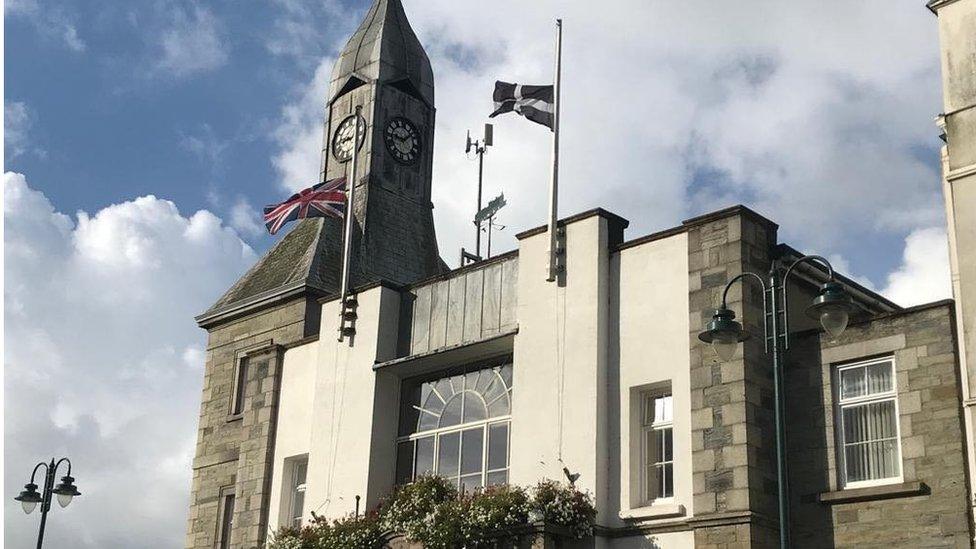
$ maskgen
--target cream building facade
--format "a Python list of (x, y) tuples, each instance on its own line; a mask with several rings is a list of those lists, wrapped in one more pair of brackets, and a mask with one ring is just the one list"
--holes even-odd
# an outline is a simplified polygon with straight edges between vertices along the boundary
[[(322, 515), (335, 518), (376, 506), (398, 484), (429, 471), (450, 478), (464, 490), (501, 482), (528, 486), (544, 478), (565, 480), (564, 469), (579, 475), (576, 485), (592, 493), (598, 511), (595, 535), (581, 546), (608, 548), (772, 547), (778, 545), (771, 361), (759, 336), (746, 341), (724, 362), (699, 338), (729, 281), (743, 272), (764, 274), (803, 255), (778, 240), (776, 223), (742, 206), (709, 213), (651, 235), (626, 239), (627, 220), (599, 208), (561, 220), (564, 268), (556, 282), (545, 281), (548, 241), (545, 226), (519, 233), (517, 250), (455, 270), (443, 268), (428, 219), (434, 87), (429, 65), (398, 0), (376, 0), (336, 64), (328, 105), (322, 170), (328, 177), (345, 173), (342, 125), (356, 105), (363, 105), (368, 129), (361, 142), (366, 198), (355, 207), (358, 254), (354, 335), (340, 342), (335, 230), (323, 219), (301, 221), (198, 321), (209, 334), (187, 548), (263, 547), (272, 531)], [(832, 340), (804, 315), (791, 316), (794, 343), (785, 379), (792, 544), (796, 547), (972, 547), (972, 458), (972, 379), (964, 363), (973, 326), (967, 327), (966, 282), (976, 288), (971, 268), (973, 215), (950, 168), (946, 188), (955, 207), (955, 281), (963, 306), (947, 301), (906, 309), (838, 274), (837, 278), (858, 306), (848, 331)], [(762, 292), (739, 284), (729, 291), (728, 304), (749, 331), (759, 334), (766, 321)], [(959, 0), (938, 9), (944, 39), (972, 47), (976, 34), (959, 21), (973, 17), (975, 0)], [(809, 303), (829, 276), (816, 265), (799, 268), (788, 291), (793, 304)], [(416, 159), (403, 158), (385, 141), (386, 126), (397, 119), (414, 127)], [(952, 114), (946, 116), (951, 167), (955, 135)], [(401, 250), (390, 246), (401, 236), (409, 241)]]
[[(976, 137), (976, 30), (976, 0), (931, 0), (927, 6), (938, 16), (943, 82), (944, 114), (939, 117), (939, 124), (944, 133), (946, 144), (942, 149), (943, 187), (946, 204), (953, 294), (957, 307), (957, 322), (960, 330), (959, 347), (961, 376), (964, 381), (962, 391), (967, 437), (970, 441), (976, 440), (976, 252)], [(976, 452), (969, 452), (968, 466), (970, 478), (976, 478)], [(970, 502), (972, 520), (976, 521), (976, 494), (971, 494)]]

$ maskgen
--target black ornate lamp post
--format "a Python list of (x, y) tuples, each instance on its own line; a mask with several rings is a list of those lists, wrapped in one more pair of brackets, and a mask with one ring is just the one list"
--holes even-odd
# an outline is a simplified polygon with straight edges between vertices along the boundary
[[(56, 461), (52, 459), (49, 463), (41, 462), (36, 465), (32, 473), (30, 481), (22, 492), (14, 499), (21, 502), (24, 511), (28, 514), (32, 512), (39, 503), (41, 507), (41, 519), (37, 543), (37, 549), (41, 549), (42, 545), (47, 515), (51, 507), (52, 494), (57, 495), (58, 504), (62, 507), (67, 507), (75, 496), (81, 495), (74, 483), (74, 479), (71, 475), (71, 461), (66, 457)], [(41, 467), (45, 467), (45, 479), (42, 493), (37, 491), (38, 485), (34, 482), (37, 471)], [(61, 464), (67, 462), (67, 474), (63, 476), (60, 484), (54, 486), (57, 470)]]
[(779, 527), (780, 547), (785, 549), (789, 548), (789, 512), (784, 422), (783, 373), (786, 352), (789, 348), (789, 311), (787, 297), (787, 285), (790, 275), (799, 264), (815, 260), (826, 266), (830, 280), (822, 286), (820, 293), (806, 309), (808, 315), (820, 321), (824, 329), (833, 337), (839, 337), (846, 328), (851, 314), (855, 309), (852, 299), (843, 287), (834, 281), (834, 272), (829, 262), (821, 256), (804, 256), (792, 263), (780, 277), (781, 264), (774, 262), (768, 276), (768, 282), (756, 274), (747, 272), (734, 277), (726, 286), (723, 293), (721, 308), (717, 309), (705, 330), (698, 335), (701, 341), (711, 344), (720, 360), (727, 361), (732, 358), (739, 343), (746, 340), (751, 336), (735, 318), (735, 313), (727, 307), (727, 294), (732, 285), (740, 280), (751, 278), (758, 281), (763, 290), (765, 352), (769, 353), (772, 348), (774, 393), (774, 412), (775, 416)]

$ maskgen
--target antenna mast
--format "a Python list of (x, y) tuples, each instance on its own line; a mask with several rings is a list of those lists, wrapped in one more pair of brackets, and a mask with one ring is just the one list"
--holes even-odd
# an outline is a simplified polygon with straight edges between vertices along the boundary
[[(473, 151), (478, 157), (478, 173), (477, 206), (476, 212), (481, 212), (482, 208), (483, 173), (484, 155), (488, 147), (493, 146), (493, 126), (486, 123), (484, 127), (484, 134), (481, 140), (472, 141), (469, 130), (467, 136), (465, 153), (469, 154)], [(474, 223), (476, 231), (475, 253), (473, 255), (467, 252), (462, 248), (461, 261), (463, 267), (466, 259), (470, 262), (479, 261), (482, 259), (481, 252), (481, 234), (482, 230), (481, 223), (483, 221), (476, 216)]]

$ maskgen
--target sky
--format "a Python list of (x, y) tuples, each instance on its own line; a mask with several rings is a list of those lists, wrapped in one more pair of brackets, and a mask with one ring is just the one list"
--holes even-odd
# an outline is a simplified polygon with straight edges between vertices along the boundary
[[(38, 522), (11, 500), (38, 460), (68, 454), (82, 496), (66, 510), (54, 509), (46, 535), (51, 546), (113, 548), (182, 547), (203, 372), (205, 333), (192, 322), (277, 239), (264, 233), (258, 209), (316, 181), (325, 93), (334, 57), (366, 12), (367, 0), (322, 0), (93, 2), (81, 0), (7, 0), (5, 7), (4, 172), (4, 540), (7, 547), (31, 547)], [(741, 202), (780, 224), (780, 241), (830, 258), (838, 269), (905, 306), (950, 296), (936, 116), (942, 109), (936, 22), (920, 0), (684, 2), (620, 0), (610, 3), (499, 0), (491, 4), (453, 0), (404, 0), (406, 13), (432, 61), (436, 85), (433, 202), (441, 255), (454, 266), (461, 246), (472, 247), (477, 163), (462, 150), (467, 129), (477, 136), (490, 111), (495, 79), (540, 85), (552, 81), (554, 16), (565, 19), (560, 213), (564, 216), (599, 206), (630, 219), (627, 239), (677, 225), (684, 219)], [(546, 129), (509, 114), (495, 119), (495, 144), (485, 156), (485, 196), (505, 193), (508, 204), (497, 219), (505, 228), (492, 237), (495, 252), (515, 247), (514, 233), (545, 223), (550, 141)]]

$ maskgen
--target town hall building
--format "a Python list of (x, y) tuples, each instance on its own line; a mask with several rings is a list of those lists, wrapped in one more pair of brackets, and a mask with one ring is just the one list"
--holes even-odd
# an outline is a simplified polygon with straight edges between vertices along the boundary
[[(769, 313), (768, 293), (739, 274), (780, 275), (805, 254), (779, 241), (777, 223), (741, 205), (700, 215), (650, 235), (627, 235), (628, 220), (599, 208), (560, 220), (561, 270), (555, 282), (546, 280), (549, 241), (546, 226), (521, 231), (516, 249), (451, 271), (438, 251), (430, 199), (436, 91), (430, 63), (398, 0), (376, 0), (334, 64), (326, 106), (321, 180), (350, 175), (352, 158), (358, 158), (351, 266), (354, 306), (344, 318), (349, 329), (340, 341), (342, 221), (326, 217), (300, 221), (196, 322), (209, 333), (186, 545), (188, 549), (261, 548), (277, 528), (307, 523), (312, 513), (335, 518), (375, 506), (398, 485), (426, 473), (441, 475), (464, 491), (497, 484), (531, 485), (544, 478), (566, 480), (566, 470), (592, 495), (597, 511), (593, 536), (576, 546), (606, 548), (779, 547), (778, 461), (783, 461), (791, 547), (972, 547), (976, 354), (976, 0), (932, 0), (940, 24), (945, 102), (943, 160), (955, 299), (904, 308), (815, 260), (803, 260), (788, 275), (789, 318)], [(790, 345), (782, 382), (785, 455), (777, 457), (776, 381), (764, 329), (788, 320)], [(850, 303), (848, 328), (834, 338), (802, 310), (825, 295), (826, 286)], [(720, 308), (730, 310), (753, 337), (723, 348), (704, 342)]]

